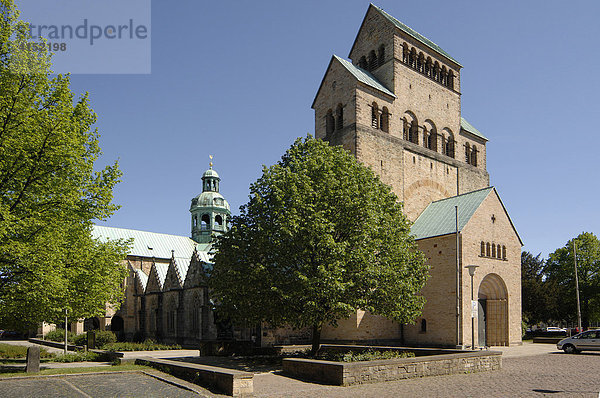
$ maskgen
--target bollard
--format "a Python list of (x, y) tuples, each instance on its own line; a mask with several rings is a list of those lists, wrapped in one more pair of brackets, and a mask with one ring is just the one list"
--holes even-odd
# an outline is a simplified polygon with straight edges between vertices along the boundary
[(30, 346), (27, 350), (27, 354), (26, 373), (38, 373), (40, 370), (40, 350), (39, 346)]

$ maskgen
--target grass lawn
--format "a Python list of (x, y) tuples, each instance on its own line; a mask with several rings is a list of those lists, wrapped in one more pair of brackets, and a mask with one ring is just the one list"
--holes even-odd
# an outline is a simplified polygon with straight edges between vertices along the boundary
[(0, 377), (30, 376), (49, 375), (69, 374), (99, 372), (129, 371), (153, 370), (152, 368), (145, 366), (130, 364), (126, 364), (122, 365), (116, 365), (109, 367), (88, 367), (70, 368), (50, 369), (42, 370), (38, 373), (25, 373), (25, 370), (16, 371), (12, 369), (4, 369), (0, 370)]
[[(26, 346), (6, 344), (7, 343), (0, 343), (0, 359), (9, 359), (26, 358), (27, 350)], [(40, 351), (40, 358), (50, 358), (55, 356), (49, 353), (48, 351), (42, 348)]]

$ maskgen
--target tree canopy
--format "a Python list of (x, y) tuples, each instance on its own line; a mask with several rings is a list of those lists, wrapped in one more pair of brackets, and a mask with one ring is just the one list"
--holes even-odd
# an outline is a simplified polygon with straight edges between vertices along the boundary
[(5, 327), (28, 328), (43, 320), (53, 321), (61, 318), (66, 307), (75, 318), (104, 313), (106, 302), (117, 302), (122, 294), (121, 284), (126, 271), (118, 261), (126, 256), (126, 242), (99, 242), (91, 238), (92, 219), (106, 219), (118, 208), (112, 202), (114, 187), (121, 175), (116, 162), (98, 171), (94, 171), (94, 164), (100, 154), (97, 131), (92, 127), (97, 117), (90, 107), (87, 93), (76, 100), (69, 87), (69, 76), (51, 76), (51, 56), (44, 46), (33, 46), (26, 23), (19, 20), (19, 14), (12, 0), (0, 0), (0, 183), (0, 321)]
[(574, 242), (577, 250), (577, 262), (582, 320), (582, 327), (588, 327), (589, 322), (600, 322), (600, 241), (593, 233), (583, 232), (578, 236), (568, 241), (565, 246), (554, 251), (547, 260), (541, 259), (540, 255), (534, 256), (527, 252), (522, 252), (522, 301), (524, 319), (531, 324), (542, 323), (566, 322), (573, 323), (577, 322), (577, 313), (574, 252)]
[(290, 325), (297, 328), (313, 327), (313, 350), (318, 347), (321, 327), (347, 317), (360, 308), (403, 323), (411, 322), (419, 315), (425, 300), (418, 294), (427, 279), (428, 271), (423, 254), (417, 250), (410, 233), (410, 223), (403, 214), (401, 204), (388, 186), (382, 183), (374, 173), (341, 148), (308, 136), (295, 142), (276, 165), (263, 168), (263, 175), (250, 186), (249, 202), (240, 208), (240, 215), (232, 218), (230, 230), (219, 238), (215, 245), (214, 265), (209, 282), (220, 312), (236, 322), (266, 322), (273, 326)]
[(550, 254), (546, 264), (547, 281), (555, 287), (558, 311), (564, 319), (570, 321), (577, 321), (577, 314), (575, 284), (574, 259), (574, 242), (576, 247), (581, 310), (583, 327), (588, 327), (590, 321), (600, 321), (600, 315), (599, 309), (600, 303), (600, 241), (593, 233), (583, 232), (575, 238), (568, 241), (566, 245)]

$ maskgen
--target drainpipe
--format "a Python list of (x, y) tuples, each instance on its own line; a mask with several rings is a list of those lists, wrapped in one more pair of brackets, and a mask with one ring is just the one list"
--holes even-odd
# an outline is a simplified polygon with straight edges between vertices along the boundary
[(461, 306), (462, 302), (461, 291), (461, 273), (460, 264), (459, 241), (459, 233), (458, 204), (455, 207), (455, 225), (456, 247), (456, 329), (457, 347), (462, 349), (461, 332)]

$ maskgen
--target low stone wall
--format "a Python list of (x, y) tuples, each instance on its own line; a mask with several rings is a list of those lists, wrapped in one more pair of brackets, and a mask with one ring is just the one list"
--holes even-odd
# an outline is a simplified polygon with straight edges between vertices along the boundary
[[(36, 338), (29, 338), (28, 341), (32, 343), (38, 344), (60, 349), (64, 349), (64, 342), (57, 342), (48, 340), (44, 340)], [(72, 344), (68, 344), (67, 347), (68, 350), (73, 351), (77, 349), (82, 349), (82, 350), (86, 347), (82, 346), (77, 346)]]
[(534, 337), (533, 339), (533, 343), (551, 344), (555, 344), (568, 337)]
[(135, 363), (153, 367), (159, 370), (192, 382), (201, 386), (213, 389), (217, 392), (237, 397), (251, 396), (253, 392), (253, 373), (204, 365), (183, 362), (163, 359), (149, 358), (138, 358)]
[(339, 362), (305, 359), (289, 358), (283, 359), (283, 373), (293, 377), (329, 384), (346, 386), (356, 384), (370, 383), (430, 376), (469, 373), (501, 369), (502, 360), (501, 352), (489, 351), (477, 351), (473, 352), (465, 351), (464, 352), (411, 358), (353, 362)]

